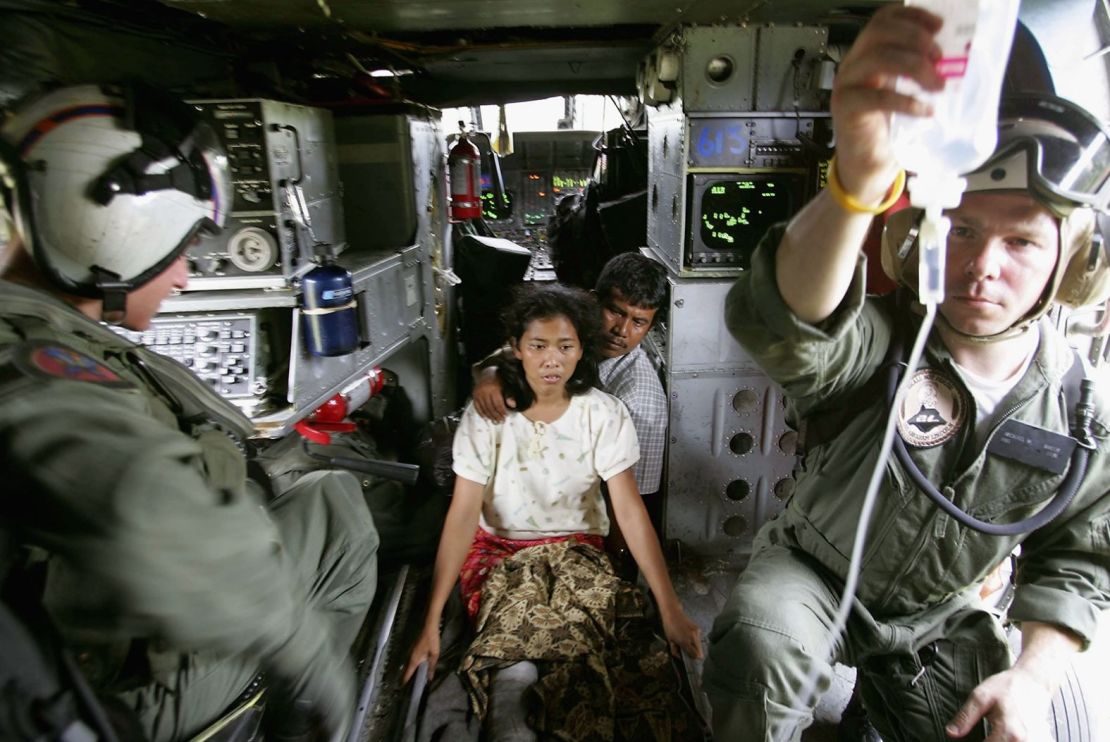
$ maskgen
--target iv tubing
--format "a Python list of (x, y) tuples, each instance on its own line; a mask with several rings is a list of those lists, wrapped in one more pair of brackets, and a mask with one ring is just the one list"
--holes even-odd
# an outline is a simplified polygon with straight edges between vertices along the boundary
[[(887, 419), (879, 453), (862, 506), (855, 534), (852, 552), (838, 610), (828, 633), (828, 645), (825, 650), (825, 658), (831, 658), (836, 643), (845, 629), (856, 591), (867, 532), (882, 477), (891, 452), (896, 426), (897, 412), (905, 396), (912, 374), (906, 373), (899, 384)], [(928, 302), (925, 306), (925, 316), (914, 342), (906, 368), (917, 368), (936, 315), (936, 305)], [(814, 664), (795, 699), (795, 710), (805, 711), (807, 704), (799, 704), (798, 700), (811, 698), (816, 688), (817, 680), (817, 665)]]

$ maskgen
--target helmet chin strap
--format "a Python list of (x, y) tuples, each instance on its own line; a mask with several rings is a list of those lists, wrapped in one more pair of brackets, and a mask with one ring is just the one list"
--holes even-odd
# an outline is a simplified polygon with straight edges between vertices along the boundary
[[(938, 309), (933, 323), (970, 344), (987, 345), (1019, 337), (1030, 331), (1051, 308), (1066, 266), (1066, 260), (1063, 255), (1063, 240), (1061, 239), (1053, 272), (1045, 289), (1045, 293), (1027, 314), (1009, 327), (997, 333), (986, 335), (972, 335), (955, 328)], [(905, 258), (916, 245), (919, 218), (909, 231), (900, 249), (899, 256)], [(917, 299), (916, 289), (903, 277), (899, 283), (910, 291), (912, 311), (920, 315), (924, 315), (924, 307)]]
[[(972, 335), (961, 331), (950, 324), (939, 310), (935, 316), (934, 323), (963, 340), (971, 344), (986, 345), (1019, 337), (1030, 331), (1045, 312), (1040, 310), (1020, 320), (1010, 327), (998, 333), (987, 335)], [(923, 314), (924, 310), (921, 304), (914, 301), (913, 308), (916, 313)]]
[(103, 321), (111, 324), (118, 325), (122, 323), (126, 314), (126, 300), (130, 286), (121, 280), (117, 274), (94, 265), (92, 269), (96, 287), (102, 296), (102, 307), (101, 316)]

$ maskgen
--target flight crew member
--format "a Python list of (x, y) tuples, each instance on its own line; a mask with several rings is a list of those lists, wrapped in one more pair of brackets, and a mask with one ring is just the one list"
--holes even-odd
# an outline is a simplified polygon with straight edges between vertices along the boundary
[[(1044, 97), (1003, 104), (996, 154), (974, 174), (953, 219), (947, 249), (946, 294), (923, 358), (897, 422), (913, 467), (892, 458), (881, 481), (846, 631), (832, 647), (834, 660), (857, 666), (865, 707), (884, 740), (982, 739), (999, 740), (1038, 739), (1070, 656), (1088, 646), (1110, 598), (1110, 510), (1106, 407), (1099, 401), (1077, 447), (1090, 447), (1085, 473), (1063, 514), (1029, 534), (989, 535), (966, 527), (924, 495), (910, 470), (915, 468), (951, 502), (990, 524), (1014, 523), (1041, 511), (1065, 485), (1065, 474), (1000, 445), (1007, 430), (1035, 431), (1051, 445), (1067, 446), (1070, 417), (1084, 417), (1069, 392), (1068, 370), (1082, 361), (1043, 315), (1055, 302), (1079, 307), (1107, 297), (1106, 257), (1092, 237), (1094, 215), (1110, 198), (1107, 131), (1092, 116), (1063, 100)], [(836, 433), (810, 446), (787, 509), (758, 533), (754, 554), (713, 626), (703, 681), (712, 705), (717, 740), (796, 740), (812, 719), (813, 695), (800, 696), (812, 671), (819, 691), (830, 687), (829, 628), (839, 604), (855, 530), (890, 406), (883, 393), (859, 394), (885, 363), (899, 326), (907, 349), (921, 321), (920, 312), (863, 296), (861, 247), (871, 221), (899, 178), (887, 137), (891, 112), (926, 116), (928, 106), (893, 90), (896, 76), (911, 78), (928, 91), (943, 88), (936, 70), (938, 18), (919, 9), (889, 5), (876, 12), (840, 65), (831, 102), (839, 146), (830, 176), (840, 189), (827, 188), (788, 223), (769, 234), (728, 296), (725, 311), (729, 330), (785, 390), (791, 423), (817, 417), (821, 410), (846, 410)], [(1020, 545), (1011, 618), (1021, 626), (1023, 648), (1014, 662), (997, 621), (977, 600), (978, 583)], [(907, 211), (888, 225), (883, 260), (905, 287), (913, 287), (916, 250), (901, 254), (914, 214)]]
[(132, 708), (150, 740), (190, 738), (226, 711), (262, 669), (267, 675), (269, 723), (275, 737), (341, 728), (354, 710), (354, 677), (346, 657), (375, 593), (377, 537), (357, 480), (347, 472), (312, 473), (270, 500), (247, 474), (246, 439), (254, 431), (250, 421), (183, 366), (115, 334), (98, 319), (143, 331), (168, 293), (186, 287), (185, 249), (201, 231), (219, 231), (232, 197), (226, 154), (189, 106), (138, 90), (126, 95), (89, 85), (59, 89), (15, 109), (1, 128), (4, 207), (12, 222), (0, 282), (0, 474), (5, 482), (0, 511), (5, 530), (30, 555), (20, 569), (45, 571), (40, 598), (95, 688)]
[[(601, 350), (604, 359), (599, 364), (600, 389), (620, 399), (628, 409), (640, 444), (640, 459), (634, 468), (638, 489), (647, 498), (660, 490), (667, 426), (667, 403), (658, 374), (640, 344), (665, 308), (668, 295), (665, 270), (661, 264), (637, 253), (624, 253), (611, 258), (603, 268), (594, 290), (601, 306), (604, 341)], [(494, 422), (503, 422), (508, 407), (515, 407), (515, 401), (504, 399), (501, 383), (494, 367), (482, 369), (472, 394), (475, 407), (479, 414)]]

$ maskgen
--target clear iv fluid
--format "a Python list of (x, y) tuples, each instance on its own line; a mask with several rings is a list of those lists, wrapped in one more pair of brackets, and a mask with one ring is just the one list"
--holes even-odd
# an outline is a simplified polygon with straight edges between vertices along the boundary
[[(949, 174), (953, 177), (972, 171), (990, 156), (997, 142), (997, 113), (1001, 78), (991, 80), (972, 73), (964, 77), (948, 79), (944, 90), (934, 93), (924, 91), (912, 81), (901, 79), (898, 84), (898, 91), (932, 104), (933, 116), (923, 117), (894, 114), (891, 121), (892, 146), (898, 163), (909, 172), (920, 174)], [(993, 92), (983, 88), (994, 82)]]
[(1019, 0), (907, 0), (907, 4), (921, 7), (943, 18), (943, 24), (935, 39), (943, 54), (937, 68), (946, 78), (945, 88), (935, 93), (926, 92), (911, 80), (900, 78), (895, 86), (898, 92), (913, 96), (932, 105), (933, 115), (925, 118), (894, 113), (891, 120), (891, 145), (899, 165), (914, 175), (909, 179), (911, 204), (926, 211), (919, 239), (919, 300), (938, 304), (944, 296), (944, 255), (949, 223), (942, 210), (958, 206), (965, 186), (960, 176), (977, 168), (993, 153), (997, 140), (997, 114), (1002, 81), (1017, 21)]
[(997, 137), (997, 115), (1001, 86), (1017, 20), (1019, 0), (908, 0), (907, 4), (920, 7), (941, 17), (944, 23), (935, 38), (943, 53), (937, 69), (946, 77), (945, 89), (932, 93), (924, 91), (912, 81), (900, 77), (896, 89), (932, 104), (935, 113), (929, 117), (894, 114), (891, 121), (892, 144), (900, 166), (913, 173), (947, 172), (959, 175), (974, 170), (993, 153)]
[(947, 126), (934, 118), (925, 120), (931, 125), (905, 125), (908, 117), (896, 115), (892, 125), (895, 156), (901, 167), (911, 173), (929, 173), (958, 175), (972, 170), (989, 156), (994, 147), (994, 142), (978, 147), (973, 139), (965, 134), (951, 134)]

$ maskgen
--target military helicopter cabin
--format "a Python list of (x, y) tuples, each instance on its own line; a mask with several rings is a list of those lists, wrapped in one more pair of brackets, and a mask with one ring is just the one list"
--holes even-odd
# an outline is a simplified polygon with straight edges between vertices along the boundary
[[(423, 613), (438, 535), (450, 497), (450, 415), (465, 403), (472, 381), (470, 367), (504, 341), (495, 320), (514, 284), (557, 280), (591, 288), (605, 259), (638, 250), (666, 267), (670, 296), (667, 310), (643, 344), (666, 390), (669, 417), (661, 492), (652, 507), (676, 588), (705, 634), (747, 557), (755, 531), (791, 497), (797, 433), (784, 422), (782, 394), (723, 329), (723, 297), (768, 226), (789, 217), (822, 187), (835, 138), (827, 107), (838, 62), (879, 2), (678, 0), (0, 0), (0, 107), (46, 84), (143, 82), (188, 100), (212, 121), (231, 160), (236, 194), (224, 233), (188, 248), (189, 288), (168, 299), (150, 329), (130, 336), (189, 366), (254, 421), (258, 445), (299, 450), (306, 435), (321, 466), (355, 466), (382, 538), (379, 590), (355, 654), (362, 689), (349, 740), (426, 739), (449, 712), (422, 677), (402, 686), (400, 674)], [(1006, 84), (1062, 94), (1104, 119), (1110, 116), (1110, 11), (1105, 0), (1025, 0)], [(315, 270), (324, 262), (349, 274), (355, 302), (346, 337), (324, 336), (308, 321)], [(700, 663), (686, 660), (661, 675), (662, 691), (694, 740), (708, 738), (708, 705), (699, 689)], [(848, 668), (821, 705), (809, 739), (830, 739), (852, 687)], [(1061, 318), (1097, 364), (1104, 354), (1104, 314)], [(628, 615), (628, 639), (653, 649), (650, 602)], [(758, 218), (741, 218), (755, 192), (771, 194)], [(321, 409), (338, 395), (350, 414), (333, 420)], [(1105, 672), (1101, 688), (1083, 675), (1088, 697), (1106, 697)], [(446, 630), (456, 632), (462, 615), (457, 609)], [(468, 192), (459, 173), (478, 176)], [(888, 289), (876, 273), (872, 290)]]

